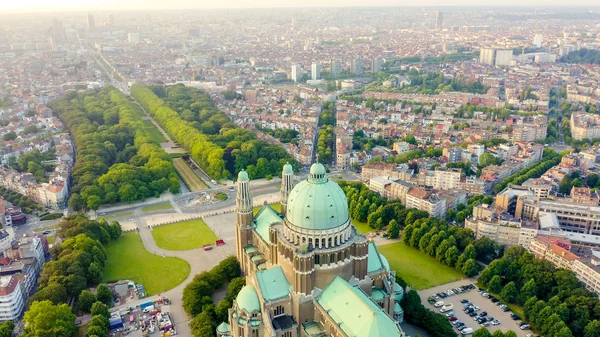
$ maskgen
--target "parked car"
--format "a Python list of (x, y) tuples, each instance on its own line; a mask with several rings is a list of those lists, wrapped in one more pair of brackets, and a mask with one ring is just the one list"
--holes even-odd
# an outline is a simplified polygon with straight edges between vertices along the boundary
[(491, 322), (493, 326), (498, 325), (500, 324), (500, 321), (498, 320), (494, 320)]
[(203, 246), (203, 250), (208, 251), (213, 249), (213, 245), (209, 244), (206, 244)]
[(480, 317), (484, 317), (487, 316), (488, 313), (485, 311), (481, 312), (479, 315)]
[(470, 312), (468, 315), (471, 317), (474, 317), (478, 314), (475, 312)]
[(466, 303), (470, 303), (470, 301), (466, 299), (462, 299), (461, 302), (461, 303), (466, 304)]
[(444, 302), (443, 301), (439, 301), (435, 303), (434, 306), (434, 307), (438, 308), (443, 306), (444, 304)]
[(487, 327), (491, 325), (490, 322), (486, 322), (488, 321), (481, 323), (480, 325), (483, 327)]
[(450, 317), (454, 316), (454, 312), (452, 311), (449, 312), (445, 314), (447, 316), (445, 317)]
[(469, 335), (473, 334), (473, 329), (471, 328), (466, 328), (461, 331), (462, 336), (463, 335)]
[(462, 324), (462, 322), (458, 320), (454, 321), (451, 323), (456, 326), (456, 325), (461, 324)]
[(519, 315), (515, 314), (511, 314), (511, 318), (516, 321), (516, 320), (520, 320), (521, 319)]
[(445, 313), (443, 312), (447, 312), (453, 310), (453, 304), (449, 303), (448, 304), (444, 304), (440, 309), (440, 312)]
[(449, 317), (449, 321), (452, 322), (456, 321), (457, 319), (458, 321), (458, 318), (454, 316), (450, 316), (452, 317)]
[(527, 330), (531, 328), (529, 324), (522, 324), (520, 327), (521, 330)]

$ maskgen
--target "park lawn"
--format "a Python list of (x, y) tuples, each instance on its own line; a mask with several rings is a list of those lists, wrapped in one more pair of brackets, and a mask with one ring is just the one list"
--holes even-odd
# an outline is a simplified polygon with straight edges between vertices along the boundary
[(165, 203), (167, 204), (164, 204), (152, 206), (142, 208), (142, 212), (148, 212), (161, 210), (165, 210), (172, 209), (172, 205), (169, 203)]
[(148, 296), (163, 292), (169, 290), (182, 283), (188, 276), (190, 272), (190, 266), (187, 261), (174, 257), (165, 257), (148, 252), (144, 247), (140, 235), (134, 232), (123, 233), (119, 239), (106, 246), (106, 251), (108, 258), (104, 269), (103, 282), (122, 280), (130, 280), (144, 285)]
[(390, 264), (392, 270), (396, 271), (397, 275), (401, 276), (411, 287), (417, 290), (425, 289), (462, 279), (464, 275), (452, 268), (440, 263), (432, 257), (412, 247), (408, 247), (402, 242), (390, 244), (377, 247), (378, 251), (386, 257)]
[(144, 125), (146, 130), (149, 134), (152, 140), (153, 140), (158, 143), (162, 143), (167, 141), (158, 128), (153, 124), (151, 120), (144, 120)]
[(355, 227), (359, 233), (366, 234), (371, 232), (375, 232), (375, 229), (371, 228), (368, 224), (369, 223), (359, 221), (359, 220), (352, 219), (352, 223)]
[[(277, 212), (281, 212), (281, 204), (279, 203), (276, 203), (268, 205), (275, 210)], [(259, 205), (261, 206), (254, 207), (253, 210), (253, 214), (256, 215), (260, 210), (263, 206), (264, 205)]]
[(54, 244), (56, 239), (54, 235), (51, 235), (46, 237), (47, 238), (48, 244)]
[(218, 238), (202, 219), (194, 219), (175, 223), (153, 227), (152, 234), (154, 239), (158, 247), (168, 250), (173, 250), (178, 251), (199, 248), (206, 244), (215, 244), (215, 242)]
[(44, 232), (44, 231), (58, 228), (59, 225), (57, 224), (53, 225), (51, 225), (34, 229), (33, 232)]

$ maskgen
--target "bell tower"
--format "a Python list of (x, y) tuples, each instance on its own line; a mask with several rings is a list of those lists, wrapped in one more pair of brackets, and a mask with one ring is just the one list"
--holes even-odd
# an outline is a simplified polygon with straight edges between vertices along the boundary
[(236, 192), (236, 211), (237, 215), (236, 232), (236, 250), (238, 261), (239, 261), (243, 272), (246, 272), (244, 253), (244, 248), (252, 241), (253, 206), (252, 197), (250, 191), (250, 181), (247, 172), (243, 170), (239, 172), (238, 176)]
[(294, 175), (292, 165), (287, 163), (283, 166), (282, 175), (282, 180), (280, 192), (281, 192), (281, 212), (284, 216), (287, 212), (287, 203), (288, 197), (294, 186)]

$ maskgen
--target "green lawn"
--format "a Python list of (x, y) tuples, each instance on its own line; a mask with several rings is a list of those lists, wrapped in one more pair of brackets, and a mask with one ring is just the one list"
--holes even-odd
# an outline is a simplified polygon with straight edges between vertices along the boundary
[(167, 141), (166, 139), (156, 127), (152, 122), (151, 120), (143, 120), (145, 127), (149, 134), (152, 140), (153, 140), (159, 143), (162, 143)]
[(47, 238), (48, 244), (53, 244), (55, 243), (55, 239), (56, 239), (54, 235), (51, 235), (46, 237)]
[(352, 223), (356, 228), (359, 233), (361, 233), (366, 234), (371, 232), (375, 232), (375, 229), (371, 228), (366, 222), (361, 222), (357, 220), (353, 219), (352, 218)]
[(104, 269), (103, 282), (129, 279), (144, 285), (148, 296), (163, 292), (173, 288), (181, 283), (186, 279), (190, 272), (190, 267), (186, 260), (173, 257), (165, 257), (148, 252), (144, 247), (139, 234), (133, 232), (123, 233), (119, 239), (105, 247), (108, 258)]
[(453, 268), (447, 266), (440, 263), (432, 257), (412, 247), (408, 247), (402, 242), (401, 242), (376, 247), (379, 252), (385, 256), (389, 262), (392, 269), (408, 283), (412, 287), (418, 290), (425, 289), (455, 281), (465, 277)]
[(172, 209), (172, 205), (169, 203), (165, 204), (164, 204), (146, 207), (142, 208), (142, 212), (148, 212), (162, 210)]
[(195, 219), (176, 223), (154, 227), (152, 233), (157, 246), (167, 250), (187, 250), (199, 248), (206, 244), (214, 244), (218, 238), (202, 219)]
[[(276, 203), (274, 204), (273, 204), (268, 205), (276, 211), (279, 212), (281, 212), (281, 205), (280, 203)], [(254, 207), (253, 212), (255, 216), (260, 210), (263, 206), (264, 205), (259, 205), (261, 206)]]
[(53, 225), (37, 228), (32, 231), (34, 232), (44, 232), (44, 231), (58, 228), (58, 224), (54, 224), (56, 225)]

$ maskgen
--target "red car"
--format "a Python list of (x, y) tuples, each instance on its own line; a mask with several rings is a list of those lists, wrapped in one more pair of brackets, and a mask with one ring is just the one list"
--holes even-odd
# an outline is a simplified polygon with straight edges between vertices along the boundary
[(220, 246), (225, 244), (224, 240), (220, 239), (216, 241), (216, 246)]
[(457, 317), (453, 316), (452, 315), (449, 319), (449, 321), (452, 321), (450, 322), (455, 321), (457, 320)]
[(203, 249), (206, 251), (214, 249), (212, 248), (214, 247), (210, 244), (207, 244), (203, 246)]

